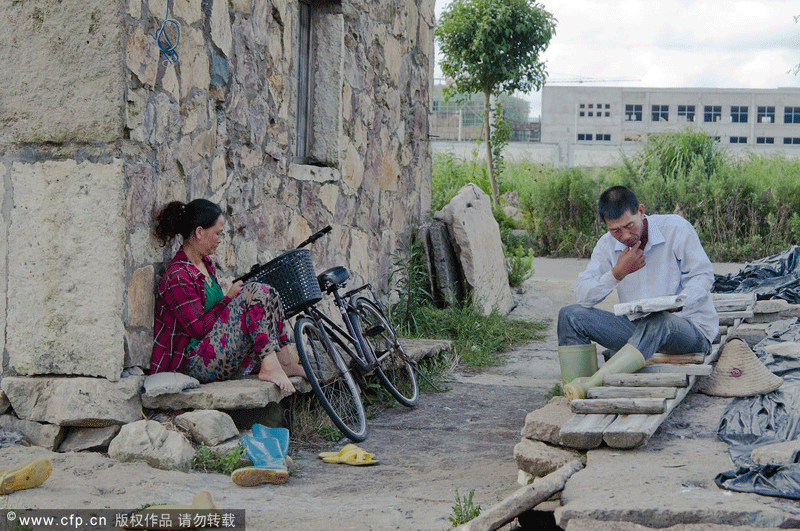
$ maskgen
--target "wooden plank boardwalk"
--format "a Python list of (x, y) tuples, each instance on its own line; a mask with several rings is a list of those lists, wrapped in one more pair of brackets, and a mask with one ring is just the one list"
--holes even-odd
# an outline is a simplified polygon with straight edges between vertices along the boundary
[(720, 331), (708, 355), (692, 354), (677, 356), (668, 356), (657, 354), (651, 358), (646, 366), (635, 374), (621, 374), (605, 375), (603, 386), (590, 390), (586, 399), (572, 401), (573, 416), (562, 426), (560, 437), (564, 446), (580, 449), (594, 448), (604, 443), (613, 448), (626, 449), (639, 447), (645, 444), (669, 415), (689, 393), (699, 376), (710, 374), (724, 344), (744, 319), (753, 317), (755, 293), (738, 294), (713, 294), (714, 303), (720, 318)]

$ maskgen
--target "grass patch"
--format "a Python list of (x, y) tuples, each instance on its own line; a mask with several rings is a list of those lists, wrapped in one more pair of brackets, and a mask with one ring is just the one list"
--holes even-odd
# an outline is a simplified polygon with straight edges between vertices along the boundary
[(455, 362), (459, 365), (476, 371), (502, 364), (504, 360), (502, 353), (512, 347), (529, 342), (543, 339), (543, 332), (548, 326), (545, 322), (536, 320), (532, 321), (519, 320), (499, 315), (496, 311), (487, 316), (483, 315), (474, 304), (461, 304), (442, 309), (429, 306), (422, 308), (414, 330), (415, 337), (435, 339), (448, 339), (452, 341)]
[(202, 443), (197, 449), (192, 466), (193, 469), (204, 472), (209, 472), (213, 471), (228, 475), (242, 466), (242, 461), (245, 456), (245, 451), (244, 446), (240, 444), (223, 455), (215, 457), (209, 447)]

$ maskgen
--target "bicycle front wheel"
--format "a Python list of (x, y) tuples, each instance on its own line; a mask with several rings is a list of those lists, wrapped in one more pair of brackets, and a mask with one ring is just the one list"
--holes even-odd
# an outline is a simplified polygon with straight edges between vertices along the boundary
[(397, 339), (393, 328), (379, 307), (372, 301), (360, 296), (355, 302), (355, 307), (358, 314), (360, 329), (363, 337), (379, 363), (376, 372), (384, 388), (402, 404), (409, 407), (413, 407), (417, 405), (419, 397), (419, 389), (414, 366)]
[(310, 383), (320, 403), (335, 425), (350, 439), (355, 442), (363, 441), (367, 435), (367, 421), (359, 389), (343, 360), (324, 332), (317, 327), (313, 320), (303, 317), (295, 323), (295, 340), (300, 359)]

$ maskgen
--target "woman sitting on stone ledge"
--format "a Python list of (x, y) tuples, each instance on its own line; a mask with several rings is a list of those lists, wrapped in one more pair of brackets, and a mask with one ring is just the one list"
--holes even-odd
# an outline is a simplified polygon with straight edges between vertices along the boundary
[(290, 352), (288, 330), (278, 293), (271, 286), (255, 282), (234, 282), (224, 295), (218, 282), (210, 256), (218, 247), (225, 222), (219, 205), (204, 199), (197, 199), (187, 203), (172, 201), (157, 214), (154, 234), (162, 245), (167, 245), (179, 234), (182, 238), (182, 246), (167, 266), (166, 271), (158, 286), (155, 303), (154, 341), (150, 372), (182, 372), (204, 383), (231, 379), (247, 375), (255, 367), (251, 355), (256, 354), (260, 360), (259, 379), (273, 383), (286, 392), (295, 392), (289, 376), (305, 376), (305, 372)]

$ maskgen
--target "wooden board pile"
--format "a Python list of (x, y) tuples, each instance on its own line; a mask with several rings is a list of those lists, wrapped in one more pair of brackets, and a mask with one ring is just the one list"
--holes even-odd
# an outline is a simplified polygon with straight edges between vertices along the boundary
[(651, 358), (643, 369), (633, 374), (616, 374), (606, 375), (602, 386), (590, 389), (586, 399), (573, 401), (571, 405), (574, 415), (563, 425), (560, 435), (563, 446), (579, 449), (588, 449), (597, 447), (604, 442), (610, 447), (624, 449), (639, 447), (647, 442), (661, 424), (687, 395), (694, 385), (698, 376), (710, 375), (721, 348), (745, 318), (752, 318), (754, 314), (755, 293), (738, 294), (713, 294), (714, 303), (720, 318), (720, 331), (708, 355), (690, 354), (679, 356), (669, 356), (657, 354)]

